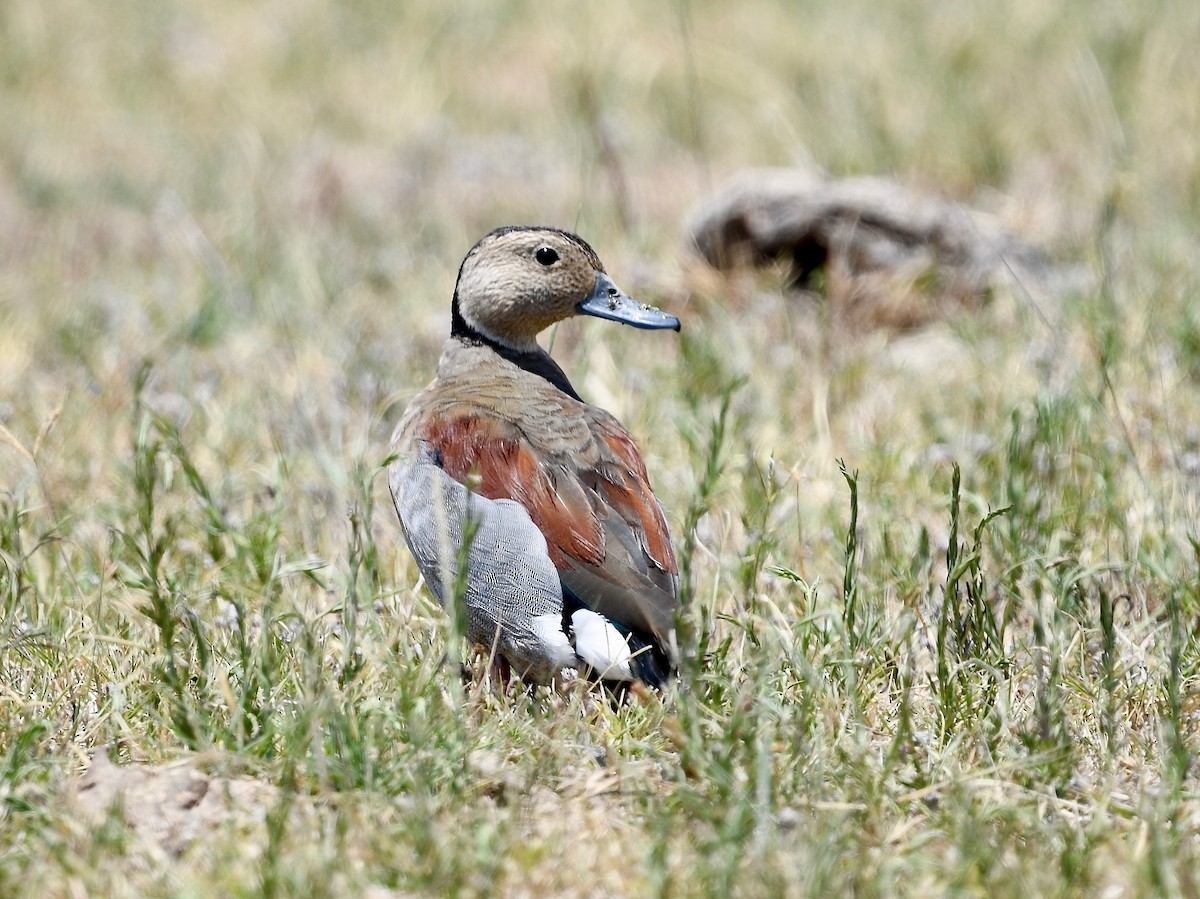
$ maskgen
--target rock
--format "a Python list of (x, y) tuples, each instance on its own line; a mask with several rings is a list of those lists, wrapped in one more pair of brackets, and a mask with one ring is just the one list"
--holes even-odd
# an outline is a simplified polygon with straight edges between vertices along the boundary
[(711, 266), (725, 272), (784, 259), (792, 263), (792, 281), (803, 288), (819, 269), (828, 272), (828, 291), (835, 302), (858, 306), (848, 311), (854, 323), (904, 328), (939, 317), (947, 308), (977, 305), (999, 282), (1014, 279), (1060, 290), (1061, 272), (1043, 251), (1003, 229), (992, 217), (950, 201), (921, 193), (884, 178), (833, 179), (799, 170), (754, 170), (738, 177), (691, 216), (688, 238), (694, 250)]

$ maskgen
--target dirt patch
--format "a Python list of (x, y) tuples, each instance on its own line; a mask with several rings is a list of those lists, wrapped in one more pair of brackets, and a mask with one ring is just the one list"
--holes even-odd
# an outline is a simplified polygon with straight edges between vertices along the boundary
[(279, 800), (279, 788), (251, 778), (207, 774), (202, 770), (203, 758), (197, 757), (161, 765), (113, 765), (102, 752), (93, 756), (91, 766), (71, 788), (71, 801), (82, 817), (93, 826), (99, 826), (119, 810), (128, 826), (142, 839), (173, 856), (179, 856), (193, 843), (214, 831), (230, 827), (256, 829), (265, 821), (267, 813)]

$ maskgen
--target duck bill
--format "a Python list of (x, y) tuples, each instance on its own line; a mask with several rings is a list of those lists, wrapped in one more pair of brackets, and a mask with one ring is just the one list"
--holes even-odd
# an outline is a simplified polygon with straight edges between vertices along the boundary
[(644, 329), (665, 329), (680, 330), (680, 322), (676, 317), (647, 304), (637, 302), (628, 296), (604, 273), (597, 273), (595, 285), (588, 297), (575, 308), (578, 313), (620, 322)]

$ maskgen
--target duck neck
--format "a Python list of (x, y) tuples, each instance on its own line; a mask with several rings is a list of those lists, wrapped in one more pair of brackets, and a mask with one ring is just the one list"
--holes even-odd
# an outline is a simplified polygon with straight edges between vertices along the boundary
[(527, 372), (543, 378), (556, 388), (579, 402), (583, 402), (564, 372), (546, 351), (535, 343), (528, 349), (517, 349), (481, 331), (462, 316), (456, 296), (452, 305), (452, 319), (451, 336), (469, 345), (486, 346), (503, 358)]

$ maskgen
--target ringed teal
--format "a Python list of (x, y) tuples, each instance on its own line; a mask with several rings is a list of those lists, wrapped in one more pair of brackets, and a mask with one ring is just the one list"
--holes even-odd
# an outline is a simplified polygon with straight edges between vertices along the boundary
[[(428, 585), (443, 604), (461, 592), (469, 640), (494, 649), (522, 678), (543, 684), (563, 669), (587, 670), (608, 681), (641, 681), (660, 688), (677, 662), (674, 617), (678, 601), (678, 568), (667, 524), (635, 441), (613, 415), (584, 401), (535, 336), (550, 325), (576, 315), (590, 315), (651, 329), (679, 329), (679, 319), (631, 299), (612, 281), (594, 250), (575, 234), (548, 227), (509, 226), (488, 233), (469, 251), (460, 268), (452, 302), (451, 333), (443, 349), (435, 380), (412, 400), (393, 434), (389, 484), (405, 539)], [(463, 542), (469, 544), (459, 577)]]

